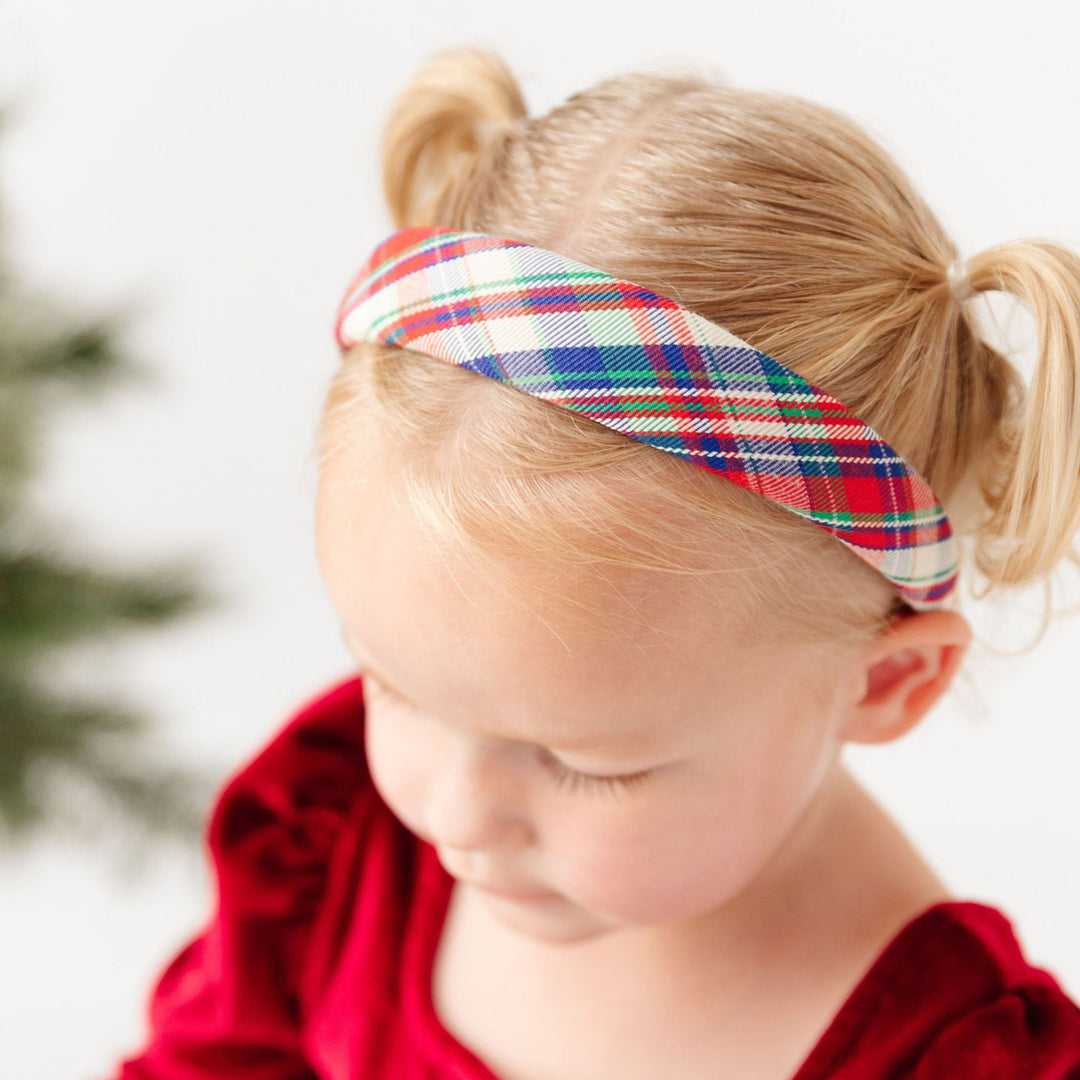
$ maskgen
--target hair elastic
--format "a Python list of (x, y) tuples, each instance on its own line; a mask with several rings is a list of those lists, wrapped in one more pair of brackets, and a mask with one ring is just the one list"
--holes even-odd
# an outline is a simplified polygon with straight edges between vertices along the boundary
[(970, 282), (968, 274), (969, 272), (967, 260), (953, 260), (947, 270), (947, 276), (952, 294), (955, 299), (962, 302), (978, 295), (978, 291), (973, 288)]
[(463, 367), (590, 418), (614, 430), (718, 474), (785, 507), (832, 534), (892, 582), (915, 610), (939, 608), (958, 580), (956, 542), (943, 507), (916, 469), (841, 403), (782, 364), (670, 298), (548, 250), (519, 241), (480, 233), (423, 226), (399, 229), (377, 245), (350, 284), (338, 308), (334, 335), (342, 350), (361, 340), (397, 345)]

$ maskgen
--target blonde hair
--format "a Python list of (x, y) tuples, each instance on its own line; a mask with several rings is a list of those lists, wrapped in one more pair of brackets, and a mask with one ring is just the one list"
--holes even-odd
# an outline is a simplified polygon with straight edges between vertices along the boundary
[[(967, 261), (971, 287), (1012, 293), (1031, 311), (1037, 329), (1038, 357), (1030, 394), (1016, 368), (980, 336), (971, 310), (954, 297), (946, 271), (958, 250), (897, 163), (853, 121), (823, 106), (789, 95), (735, 88), (696, 70), (631, 72), (606, 79), (540, 116), (529, 118), (518, 82), (497, 53), (479, 47), (440, 51), (410, 80), (395, 100), (382, 139), (382, 184), (394, 227), (429, 224), (501, 235), (549, 248), (674, 298), (828, 390), (916, 466), (945, 506), (962, 547), (961, 581), (976, 570), (990, 590), (1043, 582), (1063, 557), (1080, 566), (1073, 544), (1080, 522), (1080, 257), (1049, 240), (1018, 240), (984, 250)], [(443, 361), (391, 346), (360, 342), (346, 352), (326, 394), (318, 435), (319, 459), (362, 448), (389, 463), (416, 517), (468, 556), (562, 558), (687, 576), (758, 638), (856, 642), (871, 638), (907, 607), (889, 582), (829, 534), (775, 503), (573, 413)], [(1047, 603), (1038, 641), (1052, 617)]]

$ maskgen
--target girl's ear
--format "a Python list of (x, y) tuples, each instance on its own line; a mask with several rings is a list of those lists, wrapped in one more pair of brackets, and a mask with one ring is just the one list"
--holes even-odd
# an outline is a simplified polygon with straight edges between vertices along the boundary
[(947, 689), (973, 637), (971, 626), (964, 617), (953, 611), (939, 610), (906, 614), (898, 618), (857, 657), (852, 675), (852, 691), (840, 731), (841, 739), (859, 743), (880, 743), (898, 739), (915, 725)]

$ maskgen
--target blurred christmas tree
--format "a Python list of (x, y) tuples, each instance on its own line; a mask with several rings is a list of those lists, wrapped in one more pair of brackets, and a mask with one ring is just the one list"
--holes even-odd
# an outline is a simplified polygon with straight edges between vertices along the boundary
[(151, 373), (122, 355), (118, 317), (80, 319), (66, 315), (54, 302), (19, 291), (0, 255), (0, 844), (12, 849), (47, 831), (116, 844), (128, 868), (145, 856), (150, 840), (167, 836), (189, 844), (198, 841), (215, 779), (152, 753), (153, 722), (133, 706), (55, 691), (57, 653), (81, 640), (99, 643), (119, 629), (161, 626), (220, 602), (196, 584), (201, 573), (193, 563), (180, 561), (127, 574), (95, 566), (75, 554), (71, 541), (79, 535), (77, 525), (55, 526), (32, 520), (25, 492), (35, 470), (45, 417), (58, 397), (94, 397), (121, 378), (144, 378)]

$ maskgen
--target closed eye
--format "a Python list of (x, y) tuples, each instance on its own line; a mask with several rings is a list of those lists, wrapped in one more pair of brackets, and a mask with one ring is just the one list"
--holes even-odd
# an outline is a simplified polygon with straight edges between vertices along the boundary
[(557, 784), (569, 786), (572, 790), (584, 788), (596, 790), (601, 789), (609, 791), (632, 787), (648, 778), (653, 770), (643, 770), (635, 773), (604, 776), (582, 772), (568, 766), (545, 749), (541, 748), (541, 760), (544, 766), (553, 776)]
[[(654, 770), (649, 769), (627, 774), (600, 775), (583, 772), (567, 765), (546, 748), (537, 746), (541, 764), (553, 778), (556, 784), (574, 790), (605, 791), (615, 793), (635, 786), (648, 778)], [(365, 687), (371, 686), (377, 689), (379, 695), (391, 698), (400, 706), (410, 707), (408, 702), (389, 687), (381, 683), (367, 670), (362, 673)]]

